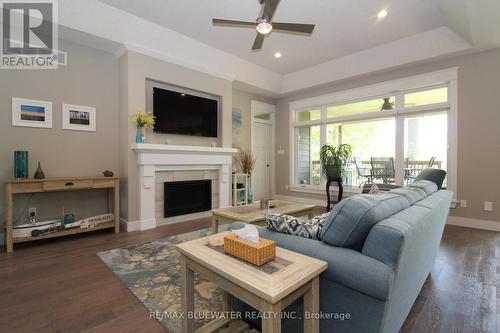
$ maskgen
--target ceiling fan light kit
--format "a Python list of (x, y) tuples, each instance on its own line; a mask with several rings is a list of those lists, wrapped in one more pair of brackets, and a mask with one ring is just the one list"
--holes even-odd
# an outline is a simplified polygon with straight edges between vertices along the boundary
[(264, 38), (267, 35), (272, 31), (283, 33), (295, 33), (311, 35), (316, 25), (311, 24), (289, 23), (284, 23), (272, 22), (272, 19), (276, 10), (280, 0), (258, 0), (262, 7), (260, 17), (254, 22), (250, 22), (234, 20), (219, 19), (213, 18), (212, 21), (214, 25), (219, 25), (246, 28), (255, 28), (258, 32), (251, 50), (256, 51), (261, 49), (263, 44)]
[(265, 35), (271, 32), (273, 28), (271, 24), (265, 21), (261, 21), (260, 23), (259, 21), (256, 27), (257, 32), (258, 32), (261, 34)]

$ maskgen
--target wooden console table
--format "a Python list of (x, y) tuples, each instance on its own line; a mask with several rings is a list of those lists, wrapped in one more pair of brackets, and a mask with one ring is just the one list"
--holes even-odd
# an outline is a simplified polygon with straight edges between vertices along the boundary
[[(120, 213), (119, 210), (119, 177), (75, 177), (73, 178), (35, 179), (23, 179), (9, 180), (5, 182), (5, 198), (6, 220), (6, 234), (7, 252), (13, 252), (13, 244), (15, 243), (43, 239), (109, 228), (114, 228), (116, 233), (119, 232)], [(112, 210), (115, 220), (95, 226), (94, 228), (83, 229), (77, 228), (56, 231), (35, 237), (30, 237), (19, 239), (13, 239), (13, 198), (14, 194), (26, 194), (50, 192), (58, 192), (88, 190), (93, 190), (96, 189), (108, 189), (108, 210)]]

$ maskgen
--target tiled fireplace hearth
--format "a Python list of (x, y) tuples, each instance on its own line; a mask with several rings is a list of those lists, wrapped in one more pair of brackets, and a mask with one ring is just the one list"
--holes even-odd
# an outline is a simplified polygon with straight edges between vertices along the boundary
[(226, 207), (230, 205), (230, 181), (232, 156), (238, 150), (230, 148), (220, 148), (192, 146), (150, 144), (133, 144), (132, 149), (137, 153), (137, 162), (139, 166), (139, 216), (140, 230), (150, 229), (162, 224), (181, 221), (192, 217), (188, 215), (180, 215), (173, 217), (165, 217), (164, 210), (164, 182), (211, 179), (212, 207)]

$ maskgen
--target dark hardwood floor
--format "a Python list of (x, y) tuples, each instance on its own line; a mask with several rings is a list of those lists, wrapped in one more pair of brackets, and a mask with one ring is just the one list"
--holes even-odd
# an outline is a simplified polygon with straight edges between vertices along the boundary
[[(13, 254), (0, 253), (0, 332), (164, 332), (163, 325), (149, 317), (148, 311), (140, 302), (97, 257), (95, 253), (132, 244), (152, 241), (172, 235), (208, 227), (211, 220), (207, 218), (181, 224), (162, 227), (149, 231), (116, 234), (105, 231), (17, 245)], [(447, 225), (436, 264), (413, 308), (403, 328), (402, 332), (496, 332), (500, 309), (498, 305), (497, 277), (500, 272), (498, 262), (500, 255), (500, 237), (498, 233), (457, 227)]]

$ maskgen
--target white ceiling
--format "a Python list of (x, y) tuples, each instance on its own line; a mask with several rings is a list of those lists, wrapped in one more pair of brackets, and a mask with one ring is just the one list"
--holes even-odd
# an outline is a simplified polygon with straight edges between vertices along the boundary
[[(59, 2), (59, 24), (62, 28), (61, 37), (93, 47), (101, 48), (120, 57), (128, 51), (140, 53), (194, 70), (232, 81), (235, 86), (253, 89), (270, 96), (278, 96), (341, 80), (436, 58), (450, 57), (458, 54), (500, 47), (500, 0), (282, 0), (275, 17), (276, 21), (281, 21), (317, 24), (312, 37), (307, 37), (274, 33), (265, 40), (263, 51), (255, 53), (250, 51), (255, 34), (254, 30), (212, 26), (211, 17), (254, 21), (259, 11), (258, 0), (73, 0)], [(376, 19), (377, 12), (384, 7), (390, 14), (382, 21)], [(283, 57), (279, 59), (272, 57), (275, 51), (283, 52)]]
[[(278, 33), (273, 33), (266, 38), (262, 51), (252, 52), (251, 47), (256, 34), (254, 29), (222, 27), (214, 27), (211, 22), (212, 17), (240, 20), (253, 21), (259, 16), (260, 5), (257, 0), (101, 0), (102, 2), (195, 39), (204, 43), (281, 74), (286, 74), (407, 37), (446, 25), (437, 0), (281, 0), (274, 18), (275, 22), (312, 23), (317, 24), (314, 33), (309, 37)], [(377, 19), (376, 14), (382, 9), (387, 9), (389, 14), (384, 20)], [(282, 59), (275, 59), (273, 55), (279, 50), (283, 55)]]

